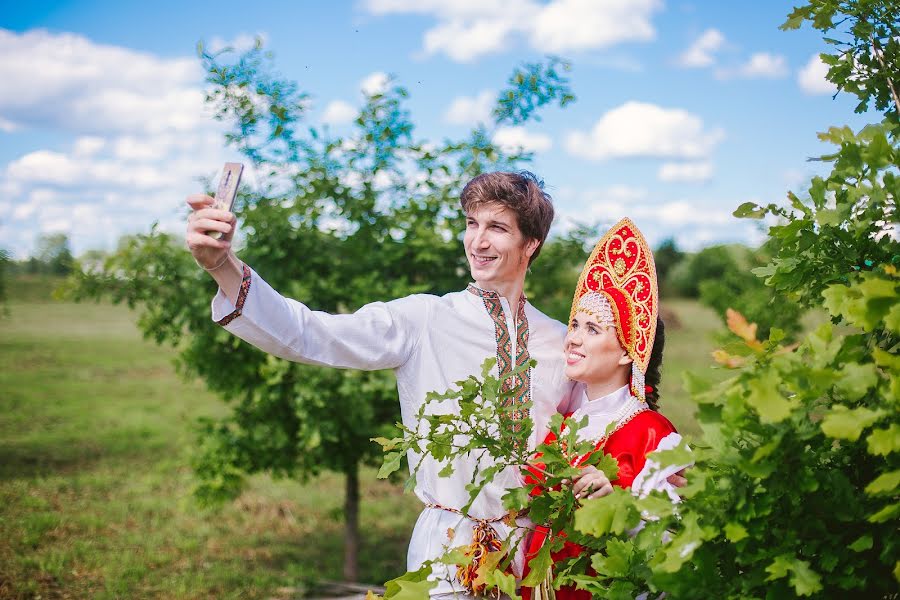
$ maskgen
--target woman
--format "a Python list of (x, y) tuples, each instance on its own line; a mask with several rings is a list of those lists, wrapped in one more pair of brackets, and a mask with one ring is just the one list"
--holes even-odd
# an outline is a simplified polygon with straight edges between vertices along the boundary
[[(658, 319), (658, 291), (653, 256), (643, 236), (630, 220), (626, 218), (617, 224), (598, 242), (584, 268), (577, 285), (565, 345), (568, 378), (584, 383), (587, 401), (566, 419), (579, 422), (587, 416), (587, 424), (576, 432), (581, 441), (595, 441), (595, 451), (602, 451), (616, 459), (620, 468), (613, 482), (594, 467), (586, 466), (571, 488), (578, 498), (598, 498), (610, 493), (613, 486), (628, 488), (639, 494), (655, 489), (666, 491), (673, 500), (678, 500), (673, 487), (666, 479), (682, 467), (661, 469), (646, 457), (653, 450), (674, 448), (682, 440), (670, 421), (656, 411), (664, 337), (662, 321)], [(538, 526), (527, 544), (527, 558), (534, 556), (546, 542), (548, 527)], [(591, 593), (573, 588), (563, 588), (556, 593), (557, 600), (589, 600)], [(567, 541), (563, 549), (553, 554), (554, 562), (580, 555), (582, 548)], [(532, 599), (533, 590), (523, 587), (523, 599)], [(529, 482), (540, 482), (540, 475), (534, 469)], [(588, 457), (576, 455), (572, 462), (576, 466)], [(551, 431), (544, 443), (554, 443), (557, 437)]]

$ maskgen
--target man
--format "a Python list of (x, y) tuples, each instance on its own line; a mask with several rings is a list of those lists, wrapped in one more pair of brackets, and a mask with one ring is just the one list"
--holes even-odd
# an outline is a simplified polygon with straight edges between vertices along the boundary
[[(187, 226), (187, 243), (196, 261), (214, 277), (221, 289), (212, 302), (213, 319), (244, 340), (276, 356), (303, 363), (370, 370), (392, 368), (396, 373), (403, 422), (409, 428), (417, 427), (415, 416), (429, 391), (445, 391), (456, 382), (478, 372), (485, 358), (496, 356), (495, 375), (503, 376), (534, 358), (538, 365), (506, 380), (518, 403), (532, 402), (531, 408), (518, 411), (517, 417), (534, 419), (530, 448), (545, 437), (550, 416), (568, 411), (573, 387), (564, 374), (563, 341), (567, 328), (538, 311), (524, 296), (524, 280), (529, 265), (538, 255), (554, 218), (551, 200), (533, 174), (496, 172), (479, 175), (466, 185), (459, 200), (467, 218), (464, 245), (474, 283), (465, 290), (440, 297), (422, 294), (366, 305), (355, 313), (336, 315), (313, 311), (301, 303), (281, 296), (230, 251), (235, 228), (234, 214), (211, 208), (214, 199), (201, 194), (187, 198), (193, 211)], [(489, 464), (476, 458), (458, 459), (451, 477), (439, 477), (441, 465), (427, 456), (418, 471), (415, 492), (425, 505), (414, 529), (408, 553), (408, 570), (417, 570), (424, 561), (441, 556), (448, 548), (471, 544), (475, 528), (505, 537), (511, 532), (505, 522), (501, 497), (507, 488), (521, 485), (520, 474), (509, 468), (484, 489), (464, 517), (458, 510), (469, 501), (465, 487), (474, 472)], [(431, 590), (432, 597), (467, 597), (462, 583), (471, 583), (472, 570), (452, 574), (445, 566), (433, 566), (439, 583)], [(445, 401), (436, 411), (456, 411), (455, 405)], [(420, 456), (410, 455), (409, 465), (419, 464)], [(207, 234), (213, 230), (224, 234), (217, 240)]]

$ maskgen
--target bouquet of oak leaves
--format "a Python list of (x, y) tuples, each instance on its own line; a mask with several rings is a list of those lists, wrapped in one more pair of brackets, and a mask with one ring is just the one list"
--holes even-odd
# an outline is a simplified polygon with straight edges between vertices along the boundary
[[(571, 465), (573, 457), (591, 456), (580, 465), (592, 464), (614, 482), (619, 468), (615, 459), (595, 450), (595, 441), (579, 441), (577, 431), (586, 424), (568, 420), (564, 429), (562, 415), (554, 415), (548, 427), (559, 436), (554, 442), (527, 448), (533, 428), (531, 419), (515, 419), (513, 413), (531, 407), (511, 402), (516, 390), (505, 390), (502, 381), (491, 373), (497, 359), (491, 357), (483, 363), (480, 377), (472, 375), (444, 393), (429, 392), (417, 415), (418, 428), (413, 430), (399, 423), (400, 437), (372, 439), (386, 452), (377, 477), (384, 478), (399, 470), (405, 454), (413, 461), (405, 489), (413, 489), (421, 462), (428, 456), (444, 465), (439, 474), (446, 477), (454, 473), (454, 460), (474, 452), (490, 458), (485, 468), (475, 471), (467, 487), (469, 502), (459, 510), (464, 516), (484, 487), (508, 467), (529, 471), (526, 485), (508, 489), (502, 498), (508, 516), (503, 521), (515, 531), (478, 563), (474, 588), (484, 595), (497, 597), (502, 593), (518, 600), (518, 585), (535, 588), (534, 600), (553, 598), (553, 590), (571, 584), (604, 597), (634, 598), (637, 594), (659, 592), (651, 577), (650, 561), (665, 560), (665, 544), (674, 530), (683, 528), (668, 497), (655, 492), (639, 499), (628, 490), (615, 488), (613, 494), (598, 499), (578, 500), (568, 484), (580, 471)], [(405, 600), (424, 598), (436, 583), (431, 577), (433, 563), (456, 566), (460, 570), (471, 566), (476, 557), (468, 547), (451, 548), (441, 557), (427, 562), (419, 569), (387, 582), (384, 599)], [(545, 525), (550, 531), (540, 551), (529, 559), (528, 575), (519, 583), (508, 569), (520, 545), (525, 541), (534, 525)], [(663, 466), (688, 462), (686, 444), (652, 455)], [(554, 564), (551, 555), (561, 549), (566, 540), (580, 545), (585, 549), (580, 555)], [(512, 374), (535, 366), (533, 359)], [(446, 402), (455, 403), (455, 411), (446, 411)], [(521, 526), (523, 514), (533, 525)], [(434, 410), (439, 403), (444, 410)]]

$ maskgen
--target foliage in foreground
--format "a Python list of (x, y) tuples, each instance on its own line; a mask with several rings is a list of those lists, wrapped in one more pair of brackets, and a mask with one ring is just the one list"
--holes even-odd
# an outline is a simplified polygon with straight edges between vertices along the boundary
[[(827, 38), (840, 52), (822, 56), (836, 85), (885, 112), (885, 120), (856, 132), (846, 128), (832, 128), (819, 137), (838, 148), (819, 160), (832, 166), (831, 174), (813, 179), (806, 194), (789, 193), (789, 206), (744, 204), (734, 214), (743, 217), (775, 216), (777, 223), (768, 230), (773, 256), (768, 265), (754, 270), (772, 289), (804, 307), (820, 307), (831, 319), (793, 345), (785, 345), (785, 331), (773, 327), (766, 340), (757, 339), (757, 327), (735, 311), (729, 313), (728, 324), (737, 341), (716, 353), (717, 360), (735, 374), (715, 387), (692, 375), (685, 381), (698, 404), (704, 444), (695, 446), (695, 462), (677, 512), (660, 499), (638, 500), (625, 491), (583, 505), (563, 527), (591, 541), (580, 565), (564, 565), (556, 572), (556, 586), (570, 580), (599, 597), (632, 598), (641, 591), (664, 592), (671, 598), (894, 597), (900, 582), (900, 421), (900, 247), (898, 239), (896, 204), (900, 191), (897, 105), (898, 42), (896, 2), (816, 0), (793, 11), (784, 27), (796, 28), (806, 19), (830, 36), (843, 27), (850, 42)], [(483, 570), (484, 579), (511, 591), (504, 573), (489, 566)], [(400, 579), (389, 587), (387, 597), (410, 598)], [(642, 508), (653, 518), (634, 536), (626, 533), (640, 522)], [(597, 575), (583, 575), (589, 562)]]

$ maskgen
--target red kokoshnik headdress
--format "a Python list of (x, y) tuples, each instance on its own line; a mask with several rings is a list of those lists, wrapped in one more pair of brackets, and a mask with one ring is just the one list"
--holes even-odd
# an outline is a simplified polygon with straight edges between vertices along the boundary
[(577, 284), (570, 316), (570, 324), (581, 303), (582, 310), (604, 297), (610, 306), (619, 341), (632, 359), (631, 393), (641, 400), (645, 400), (645, 385), (644, 380), (654, 343), (658, 312), (658, 285), (653, 255), (644, 237), (631, 220), (626, 217), (613, 226), (597, 243), (585, 265)]

